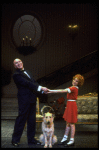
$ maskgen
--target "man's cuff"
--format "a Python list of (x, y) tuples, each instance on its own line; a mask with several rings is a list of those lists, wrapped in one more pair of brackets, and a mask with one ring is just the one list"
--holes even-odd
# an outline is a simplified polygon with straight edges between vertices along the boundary
[(41, 87), (43, 86), (38, 86), (38, 87), (37, 91), (41, 91)]

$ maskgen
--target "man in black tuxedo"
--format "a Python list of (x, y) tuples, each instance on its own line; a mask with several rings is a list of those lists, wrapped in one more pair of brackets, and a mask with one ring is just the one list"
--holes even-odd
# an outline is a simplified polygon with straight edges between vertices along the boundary
[(35, 134), (36, 120), (36, 92), (39, 91), (43, 91), (45, 94), (48, 90), (48, 88), (40, 86), (33, 78), (31, 74), (27, 71), (24, 70), (23, 63), (19, 58), (16, 58), (13, 63), (16, 70), (16, 71), (13, 76), (14, 81), (18, 89), (17, 98), (18, 96), (18, 104), (19, 108), (18, 113), (18, 117), (17, 117), (15, 122), (14, 131), (12, 137), (12, 143), (14, 146), (18, 146), (18, 144), (20, 141), (21, 136), (23, 132), (24, 127), (27, 120), (27, 135), (28, 143), (29, 145), (34, 144), (41, 144), (36, 140), (34, 138)]

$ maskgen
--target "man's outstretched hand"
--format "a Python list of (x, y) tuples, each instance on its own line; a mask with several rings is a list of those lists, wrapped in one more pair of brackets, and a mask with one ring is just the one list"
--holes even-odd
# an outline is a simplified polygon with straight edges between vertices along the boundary
[(45, 94), (48, 94), (49, 90), (49, 89), (45, 87), (41, 87), (41, 90), (44, 91)]

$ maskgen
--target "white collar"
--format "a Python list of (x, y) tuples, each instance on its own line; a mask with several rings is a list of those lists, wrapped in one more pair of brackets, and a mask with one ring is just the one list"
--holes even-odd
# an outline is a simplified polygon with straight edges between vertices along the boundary
[(78, 89), (80, 88), (77, 86), (70, 86), (72, 87), (76, 87)]
[(76, 87), (78, 89), (80, 88), (77, 86), (73, 86)]

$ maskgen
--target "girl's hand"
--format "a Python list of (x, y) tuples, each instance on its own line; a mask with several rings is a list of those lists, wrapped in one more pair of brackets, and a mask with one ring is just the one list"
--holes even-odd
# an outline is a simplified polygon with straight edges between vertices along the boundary
[(47, 93), (57, 93), (57, 90), (48, 90)]

